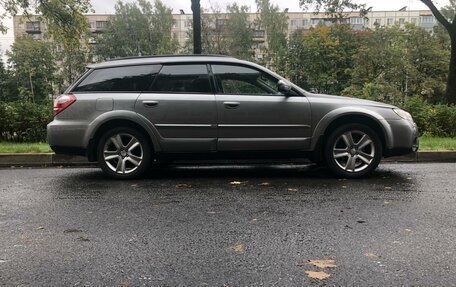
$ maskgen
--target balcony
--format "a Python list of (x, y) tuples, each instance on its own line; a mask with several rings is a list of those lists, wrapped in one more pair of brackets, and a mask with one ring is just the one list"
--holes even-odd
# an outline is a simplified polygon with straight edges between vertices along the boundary
[(25, 29), (27, 33), (32, 34), (38, 34), (42, 32), (41, 30), (41, 26), (40, 22), (27, 22), (26, 25), (26, 29)]

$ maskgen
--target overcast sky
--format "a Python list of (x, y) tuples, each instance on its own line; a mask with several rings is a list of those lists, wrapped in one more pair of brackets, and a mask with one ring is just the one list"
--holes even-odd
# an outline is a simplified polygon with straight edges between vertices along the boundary
[[(427, 7), (418, 0), (363, 0), (357, 0), (354, 2), (362, 3), (366, 3), (368, 7), (372, 6), (374, 10), (398, 10), (406, 5), (410, 10), (427, 9)], [(223, 9), (228, 3), (237, 2), (250, 7), (251, 12), (256, 11), (255, 0), (201, 0), (201, 6), (207, 8), (212, 7), (219, 7)], [(114, 12), (115, 0), (92, 0), (93, 7), (96, 13), (105, 14), (105, 13), (109, 14)], [(181, 8), (187, 13), (191, 13), (191, 0), (163, 0), (164, 3), (172, 8), (174, 13), (178, 13)], [(6, 23), (10, 28), (7, 34), (5, 35), (0, 34), (0, 50), (3, 52), (9, 48), (13, 41), (12, 20), (7, 18)], [(302, 11), (299, 6), (299, 0), (270, 0), (282, 9), (289, 8), (289, 11)], [(436, 0), (435, 2), (439, 8), (440, 7), (448, 4), (448, 0)], [(131, 2), (134, 0), (128, 0), (124, 2)]]

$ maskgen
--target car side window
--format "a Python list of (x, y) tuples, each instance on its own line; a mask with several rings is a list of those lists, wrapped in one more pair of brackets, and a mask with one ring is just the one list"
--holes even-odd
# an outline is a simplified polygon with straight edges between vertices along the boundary
[(219, 87), (221, 90), (220, 92), (224, 94), (251, 95), (275, 95), (279, 94), (277, 84), (278, 80), (270, 75), (261, 71), (251, 68), (242, 66), (230, 65), (212, 65), (212, 70)]
[(212, 93), (207, 66), (202, 64), (190, 64), (186, 65), (165, 65), (161, 70), (156, 80), (150, 90), (151, 92), (172, 93)]
[(73, 92), (141, 92), (146, 90), (149, 88), (161, 67), (160, 65), (139, 65), (137, 66), (126, 66), (109, 68), (97, 69), (94, 70), (86, 77), (82, 81), (78, 86), (73, 89)]

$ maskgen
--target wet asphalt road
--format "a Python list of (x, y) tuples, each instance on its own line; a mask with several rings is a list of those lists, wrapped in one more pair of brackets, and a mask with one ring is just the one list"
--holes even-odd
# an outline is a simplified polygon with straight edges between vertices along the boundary
[[(173, 167), (155, 171), (146, 179), (131, 181), (115, 181), (104, 178), (99, 169), (87, 168), (0, 169), (0, 285), (5, 286), (27, 285), (36, 286), (296, 286), (321, 285), (366, 286), (455, 286), (456, 280), (456, 163), (445, 164), (383, 164), (371, 178), (359, 180), (343, 180), (332, 178), (326, 170), (304, 166), (204, 167)], [(334, 260), (337, 267), (322, 269), (304, 263), (315, 259)], [(331, 276), (322, 282), (311, 278), (304, 271), (323, 271)], [(231, 185), (234, 180), (242, 183)]]

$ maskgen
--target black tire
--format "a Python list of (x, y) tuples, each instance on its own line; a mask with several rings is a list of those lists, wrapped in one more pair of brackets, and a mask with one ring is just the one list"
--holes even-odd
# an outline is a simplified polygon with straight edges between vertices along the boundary
[[(103, 134), (98, 142), (97, 151), (98, 164), (105, 174), (112, 178), (119, 179), (132, 179), (140, 177), (148, 170), (152, 162), (153, 150), (149, 140), (144, 134), (130, 127), (118, 127), (110, 130)], [(121, 146), (114, 144), (119, 142), (119, 138), (116, 136), (120, 136)], [(135, 141), (131, 141), (134, 137), (139, 145), (137, 145)], [(114, 158), (107, 160), (110, 157)]]
[(328, 137), (325, 144), (324, 151), (325, 160), (330, 170), (337, 176), (347, 178), (358, 178), (368, 175), (376, 169), (382, 157), (382, 144), (380, 139), (376, 132), (371, 128), (365, 125), (359, 124), (346, 124), (334, 130)]

